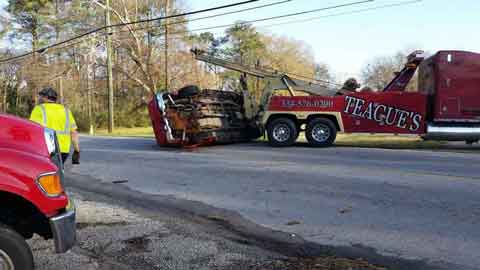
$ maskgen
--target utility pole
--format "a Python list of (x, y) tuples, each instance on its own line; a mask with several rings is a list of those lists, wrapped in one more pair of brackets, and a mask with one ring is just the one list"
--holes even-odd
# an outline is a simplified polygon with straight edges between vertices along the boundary
[(110, 28), (107, 27), (111, 25), (110, 18), (110, 0), (106, 0), (106, 5), (105, 16), (107, 29), (106, 51), (107, 49), (107, 74), (108, 80), (107, 78), (108, 84), (108, 133), (112, 133), (114, 129), (114, 105), (113, 84), (112, 61), (112, 50), (111, 35)]
[(60, 98), (60, 103), (64, 104), (64, 99), (63, 82), (63, 75), (59, 78), (58, 82), (58, 86)]
[(90, 81), (89, 75), (87, 73), (87, 79), (86, 77), (87, 83), (86, 82), (87, 88), (87, 110), (89, 122), (89, 135), (94, 135), (93, 115), (93, 111), (92, 108), (93, 104), (92, 97), (92, 87)]
[(89, 122), (89, 133), (90, 135), (94, 135), (94, 121), (93, 108), (92, 110), (93, 104), (93, 97), (92, 99), (93, 93), (92, 93), (94, 82), (94, 78), (92, 81), (92, 77), (94, 77), (94, 73), (95, 71), (93, 68), (92, 59), (94, 59), (95, 55), (95, 49), (94, 42), (90, 42), (92, 43), (89, 43), (89, 52), (87, 55), (87, 69), (86, 76), (87, 98), (87, 110)]
[[(165, 48), (164, 52), (165, 62), (165, 88), (168, 92), (169, 84), (168, 63), (168, 39), (168, 19), (165, 19)], [(169, 10), (170, 0), (166, 0), (165, 13), (166, 18), (169, 14)]]
[(2, 112), (5, 113), (7, 112), (7, 100), (8, 90), (8, 86), (9, 86), (7, 82), (5, 82), (3, 95), (2, 96)]
[[(63, 79), (63, 74), (58, 80), (58, 87), (60, 98), (60, 103), (63, 104), (64, 104), (64, 98)], [(59, 23), (57, 23), (54, 25), (55, 31), (55, 42), (59, 42), (60, 40), (60, 36), (61, 28)], [(59, 0), (55, 0), (55, 17), (58, 17), (60, 13), (60, 5)], [(61, 59), (61, 53), (59, 50), (57, 54), (57, 59)]]

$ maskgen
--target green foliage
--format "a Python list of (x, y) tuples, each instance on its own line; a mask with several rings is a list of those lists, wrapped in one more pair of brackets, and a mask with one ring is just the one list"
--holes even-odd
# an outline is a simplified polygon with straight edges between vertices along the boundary
[[(148, 112), (146, 108), (134, 112), (130, 112), (123, 110), (117, 110), (115, 113), (115, 118), (116, 120), (115, 125), (119, 127), (133, 128), (136, 127), (147, 127), (151, 125), (151, 121), (148, 115)], [(84, 112), (80, 110), (72, 110), (73, 115), (74, 114), (77, 124), (79, 131), (84, 132), (89, 132), (89, 122), (88, 115)], [(102, 129), (108, 127), (108, 115), (106, 111), (102, 111), (95, 114), (95, 129)]]
[(52, 6), (53, 8), (53, 0), (9, 0), (6, 9), (12, 16), (12, 22), (22, 27), (11, 32), (11, 35), (18, 38), (25, 39), (25, 34), (28, 34), (28, 38), (31, 38), (33, 47), (37, 47), (42, 28), (45, 29), (49, 27), (46, 24), (52, 19), (48, 17), (53, 14)]
[[(321, 64), (317, 64), (313, 61), (314, 57), (312, 48), (303, 42), (280, 36), (269, 35), (258, 32), (256, 28), (250, 24), (239, 22), (225, 31), (225, 36), (216, 37), (211, 33), (203, 33), (196, 37), (196, 39), (210, 55), (227, 58), (241, 64), (252, 67), (270, 67), (277, 70), (305, 76), (310, 78), (314, 78), (329, 81), (333, 79), (329, 71), (328, 66)], [(224, 88), (239, 88), (238, 80), (239, 76), (238, 72), (225, 70), (219, 74), (223, 82)], [(257, 99), (260, 99), (264, 86), (264, 82), (260, 79), (255, 78), (251, 76), (247, 76), (247, 86)], [(210, 70), (214, 70), (217, 74), (217, 69), (207, 65)]]
[(229, 42), (229, 46), (226, 50), (226, 54), (230, 56), (237, 61), (243, 64), (250, 64), (254, 65), (264, 49), (265, 49), (265, 44), (262, 42), (261, 35), (251, 24), (241, 23), (243, 22), (238, 22), (237, 24), (226, 30), (226, 37)]

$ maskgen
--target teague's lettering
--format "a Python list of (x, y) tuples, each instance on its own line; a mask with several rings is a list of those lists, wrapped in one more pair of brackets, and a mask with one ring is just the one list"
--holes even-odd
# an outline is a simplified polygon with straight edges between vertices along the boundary
[(407, 129), (413, 132), (418, 130), (421, 126), (422, 116), (421, 114), (404, 110), (389, 106), (372, 102), (366, 103), (366, 101), (362, 99), (350, 96), (345, 96), (346, 106), (344, 112), (348, 114), (375, 121), (381, 124), (385, 124), (389, 126), (395, 126), (403, 129)]

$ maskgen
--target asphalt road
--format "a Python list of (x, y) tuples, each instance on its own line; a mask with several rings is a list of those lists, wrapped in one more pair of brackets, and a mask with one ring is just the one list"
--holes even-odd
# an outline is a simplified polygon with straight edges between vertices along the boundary
[(480, 177), (479, 173), (480, 153), (470, 153), (369, 149), (342, 147), (319, 149), (310, 148), (301, 145), (289, 148), (271, 148), (262, 143), (220, 146), (190, 150), (159, 148), (152, 139), (134, 138), (103, 138), (81, 137), (82, 165), (71, 169), (72, 174), (89, 176), (107, 183), (115, 181), (129, 181), (122, 184), (132, 189), (148, 194), (170, 195), (176, 198), (202, 202), (217, 207), (236, 211), (249, 220), (267, 227), (299, 235), (306, 239), (323, 244), (338, 246), (365, 246), (373, 248), (382, 254), (410, 259), (420, 259), (434, 265), (449, 265), (448, 269), (480, 269)]

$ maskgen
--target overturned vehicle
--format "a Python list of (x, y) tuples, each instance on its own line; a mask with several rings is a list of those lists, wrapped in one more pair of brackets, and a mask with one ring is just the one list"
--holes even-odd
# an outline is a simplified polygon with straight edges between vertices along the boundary
[(245, 101), (243, 95), (233, 91), (213, 90), (206, 89), (201, 90), (196, 86), (187, 86), (180, 89), (175, 93), (157, 93), (152, 99), (149, 105), (149, 112), (151, 119), (157, 142), (161, 146), (192, 146), (246, 142), (259, 137), (261, 133), (253, 120), (247, 117), (245, 110)]

